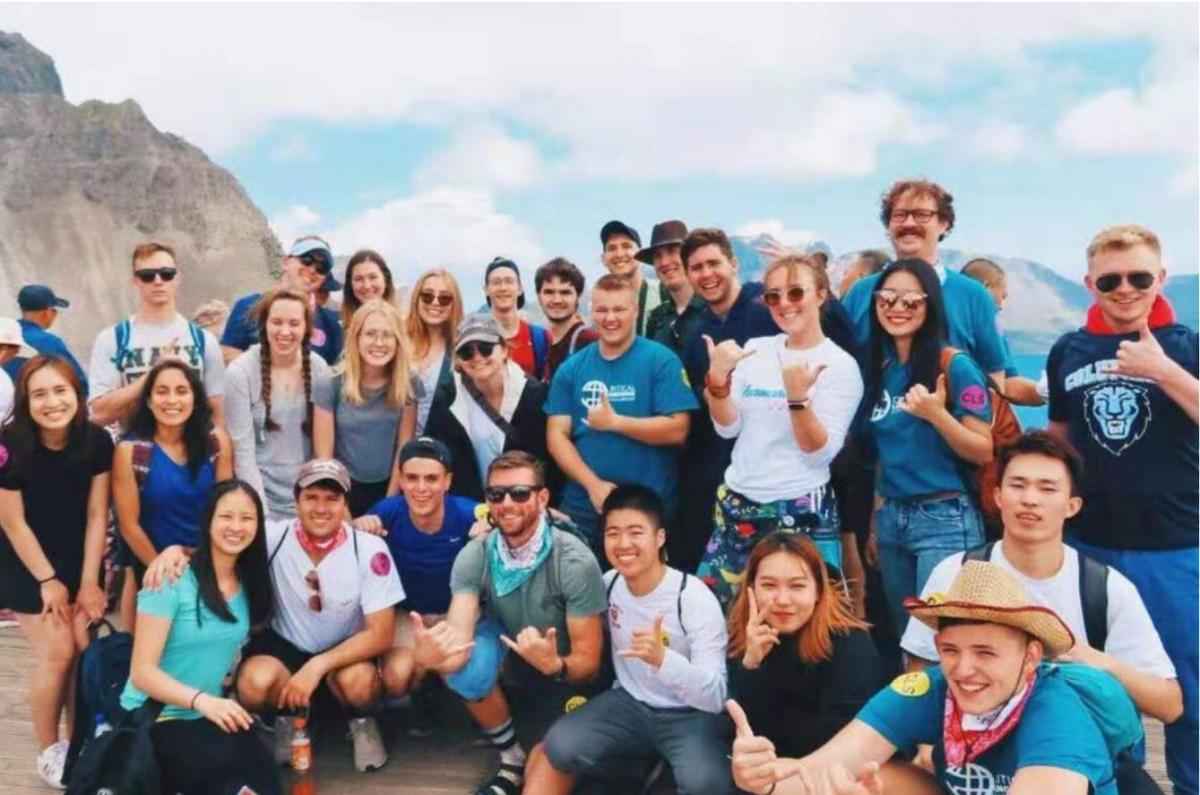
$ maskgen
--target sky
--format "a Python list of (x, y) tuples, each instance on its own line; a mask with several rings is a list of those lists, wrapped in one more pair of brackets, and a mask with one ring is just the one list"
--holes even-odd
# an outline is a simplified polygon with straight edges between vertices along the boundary
[(648, 239), (653, 223), (670, 218), (740, 233), (771, 231), (786, 242), (822, 237), (839, 253), (887, 243), (877, 215), (879, 196), (894, 179), (926, 175), (954, 194), (958, 222), (946, 246), (1036, 260), (1074, 279), (1083, 274), (1086, 241), (1108, 224), (1139, 221), (1161, 234), (1169, 271), (1195, 272), (1200, 258), (1198, 5), (1194, 4), (418, 4), (24, 5), (0, 6), (0, 30), (17, 31), (55, 59), (68, 101), (135, 99), (158, 128), (181, 135), (235, 175), (285, 244), (298, 233), (321, 232), (341, 256), (363, 247), (378, 249), (403, 277), (433, 265), (452, 265), (469, 281), (497, 254), (513, 258), (530, 272), (549, 257), (563, 254), (594, 275), (600, 269), (598, 229), (610, 218), (623, 219)]

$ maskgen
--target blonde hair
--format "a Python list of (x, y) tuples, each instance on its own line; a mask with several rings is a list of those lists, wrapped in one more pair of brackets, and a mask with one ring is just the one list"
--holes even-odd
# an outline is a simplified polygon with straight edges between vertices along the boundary
[(418, 305), (425, 282), (436, 276), (446, 282), (447, 288), (453, 295), (454, 299), (449, 316), (441, 332), (447, 352), (452, 350), (456, 331), (463, 318), (463, 304), (461, 291), (456, 280), (447, 269), (435, 268), (426, 271), (415, 281), (409, 297), (409, 311), (405, 322), (407, 334), (413, 356), (420, 356), (428, 353), (431, 339), (430, 328), (420, 316)]
[(390, 302), (377, 298), (362, 304), (352, 315), (343, 354), (343, 395), (350, 404), (360, 406), (365, 402), (362, 392), (363, 364), (357, 341), (369, 317), (377, 314), (383, 316), (396, 340), (396, 352), (391, 364), (386, 395), (387, 405), (396, 408), (402, 408), (411, 398), (411, 373), (403, 320), (399, 310)]
[(825, 268), (821, 267), (814, 258), (806, 255), (786, 255), (770, 263), (765, 270), (762, 277), (762, 283), (765, 287), (769, 279), (776, 271), (786, 270), (789, 277), (797, 277), (802, 269), (808, 270), (811, 275), (817, 291), (823, 296), (823, 300), (827, 300), (831, 292), (831, 288), (828, 274)]
[(1103, 230), (1092, 239), (1087, 248), (1087, 258), (1089, 266), (1092, 260), (1097, 254), (1108, 251), (1124, 251), (1140, 245), (1145, 245), (1154, 251), (1156, 255), (1161, 256), (1161, 247), (1159, 239), (1155, 233), (1148, 228), (1135, 224), (1112, 226)]

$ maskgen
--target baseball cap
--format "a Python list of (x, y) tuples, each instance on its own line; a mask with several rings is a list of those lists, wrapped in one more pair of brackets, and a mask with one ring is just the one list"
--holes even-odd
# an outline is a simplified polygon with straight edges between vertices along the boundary
[(347, 468), (339, 461), (335, 459), (314, 459), (307, 462), (301, 467), (296, 480), (296, 489), (302, 489), (323, 481), (334, 481), (345, 493), (349, 493), (351, 489), (351, 479)]
[(622, 234), (632, 239), (640, 249), (642, 244), (640, 237), (636, 230), (622, 222), (618, 220), (611, 220), (602, 227), (600, 233), (601, 245), (605, 245), (610, 237), (615, 234)]
[[(522, 309), (525, 304), (525, 296), (523, 290), (522, 280), (518, 265), (513, 261), (509, 259), (501, 257), (496, 257), (489, 264), (485, 270), (484, 278), (485, 288), (492, 272), (498, 269), (505, 268), (511, 269), (516, 275), (518, 283), (522, 288), (517, 298), (517, 308)], [(489, 296), (486, 301), (489, 306), (491, 300)]]
[(452, 468), (452, 455), (447, 445), (437, 439), (427, 436), (419, 436), (408, 441), (401, 448), (399, 454), (399, 465), (401, 466), (410, 459), (424, 458), (436, 461), (448, 470)]
[(20, 325), (16, 319), (5, 317), (0, 317), (0, 345), (13, 345), (25, 347), (27, 344), (24, 339)]
[(70, 306), (69, 301), (58, 297), (50, 288), (44, 285), (34, 284), (22, 287), (18, 294), (17, 299), (19, 307), (22, 311), (37, 311), (53, 307), (65, 309)]
[(470, 342), (475, 341), (499, 343), (506, 343), (506, 338), (497, 321), (491, 315), (483, 314), (473, 314), (466, 317), (460, 324), (458, 328), (454, 346), (455, 350)]
[(831, 246), (825, 241), (821, 239), (815, 239), (806, 246), (805, 255), (810, 256), (817, 254), (821, 254), (825, 256), (827, 262), (834, 260)]

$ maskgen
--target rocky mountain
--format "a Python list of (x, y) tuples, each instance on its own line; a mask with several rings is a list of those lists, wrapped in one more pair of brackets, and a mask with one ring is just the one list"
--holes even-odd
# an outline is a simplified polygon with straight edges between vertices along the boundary
[(0, 297), (0, 314), (17, 315), (15, 295), (24, 283), (46, 283), (73, 303), (55, 326), (79, 356), (87, 357), (95, 332), (133, 310), (136, 301), (130, 282), (130, 253), (137, 244), (152, 239), (174, 246), (183, 275), (180, 297), (184, 314), (208, 299), (228, 300), (268, 283), (270, 268), (281, 260), (282, 251), (263, 214), (253, 204), (235, 178), (182, 138), (157, 130), (134, 100), (111, 104), (93, 100), (74, 105), (66, 101), (52, 59), (14, 33), (0, 32)]

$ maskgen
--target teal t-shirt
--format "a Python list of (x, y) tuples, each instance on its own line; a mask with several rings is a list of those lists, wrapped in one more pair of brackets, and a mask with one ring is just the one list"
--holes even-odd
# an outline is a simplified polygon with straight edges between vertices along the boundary
[(923, 672), (902, 675), (871, 699), (856, 716), (898, 748), (908, 748), (918, 744), (934, 744), (933, 760), (943, 791), (976, 795), (1002, 795), (1008, 791), (1019, 768), (1042, 766), (1077, 772), (1088, 780), (1095, 795), (1118, 795), (1111, 758), (1103, 737), (1088, 710), (1071, 686), (1041, 669), (1018, 725), (1008, 736), (962, 768), (947, 767), (942, 736), (947, 683), (940, 669), (934, 666)]
[[(137, 598), (137, 612), (171, 619), (171, 626), (158, 665), (168, 675), (183, 684), (219, 698), (222, 693), (222, 682), (248, 634), (250, 623), (248, 602), (243, 588), (228, 602), (236, 621), (231, 623), (221, 619), (200, 600), (198, 583), (192, 569), (188, 568), (176, 583), (165, 585), (158, 591), (141, 590)], [(141, 706), (147, 697), (128, 680), (120, 698), (121, 707), (131, 711)], [(200, 712), (166, 704), (159, 719), (194, 719), (203, 717)]]
[[(885, 498), (900, 499), (951, 491), (961, 492), (965, 489), (956, 454), (932, 424), (899, 408), (900, 402), (907, 392), (912, 376), (910, 366), (893, 357), (885, 363), (882, 394), (870, 412), (867, 430), (874, 438), (879, 460), (878, 490)], [(990, 423), (991, 417), (990, 399), (984, 374), (972, 358), (960, 353), (951, 359), (947, 388), (952, 404), (951, 414), (957, 419), (970, 415)]]

